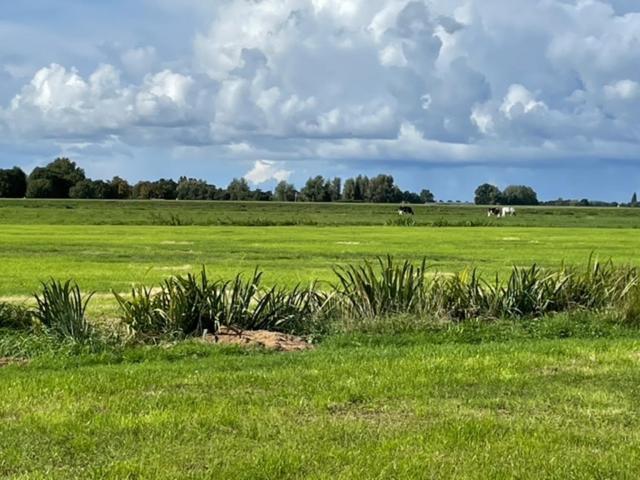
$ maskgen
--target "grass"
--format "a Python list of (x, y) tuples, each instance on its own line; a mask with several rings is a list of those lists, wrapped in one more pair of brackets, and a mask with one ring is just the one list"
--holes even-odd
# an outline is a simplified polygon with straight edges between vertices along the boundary
[[(205, 345), (190, 341), (142, 347), (124, 346), (116, 341), (77, 343), (51, 334), (0, 330), (0, 356), (31, 361), (0, 368), (0, 478), (39, 479), (102, 478), (235, 478), (634, 478), (640, 469), (640, 334), (637, 328), (640, 299), (634, 298), (622, 319), (607, 313), (574, 312), (537, 319), (436, 323), (417, 316), (350, 318), (340, 333), (324, 338), (316, 350), (292, 355)], [(290, 286), (316, 279), (337, 281), (331, 268), (389, 254), (398, 259), (427, 260), (433, 271), (450, 272), (473, 266), (486, 278), (518, 266), (584, 265), (590, 255), (637, 266), (639, 214), (632, 209), (519, 209), (520, 216), (502, 222), (486, 219), (483, 208), (443, 206), (418, 207), (415, 227), (383, 226), (394, 218), (392, 206), (153, 202), (0, 201), (0, 295), (18, 303), (39, 289), (41, 280), (73, 278), (85, 292), (97, 291), (92, 303), (100, 314), (112, 315), (116, 304), (110, 291), (130, 292), (132, 281), (155, 286), (170, 275), (197, 272), (205, 264), (211, 276), (228, 280), (239, 272), (251, 273), (258, 265), (267, 273), (263, 283)], [(6, 326), (12, 327), (22, 310), (10, 310)]]
[(211, 275), (229, 279), (241, 271), (249, 274), (258, 266), (268, 273), (263, 282), (293, 285), (314, 280), (334, 280), (332, 269), (335, 264), (358, 263), (367, 258), (389, 254), (399, 259), (406, 258), (416, 260), (425, 257), (432, 269), (448, 273), (476, 265), (484, 274), (505, 273), (514, 265), (558, 266), (564, 261), (570, 264), (584, 264), (592, 253), (602, 259), (612, 258), (616, 263), (637, 263), (638, 237), (636, 230), (626, 229), (536, 228), (530, 227), (486, 228), (316, 227), (162, 227), (136, 226), (42, 226), (8, 225), (0, 229), (0, 297), (27, 296), (37, 290), (41, 281), (50, 278), (74, 278), (86, 291), (97, 291), (96, 301), (109, 297), (112, 289), (121, 292), (129, 291), (132, 283), (157, 283), (169, 275), (200, 271), (201, 265), (206, 265)]
[[(334, 204), (255, 202), (126, 201), (70, 200), (0, 200), (0, 224), (45, 225), (136, 225), (181, 226), (197, 225), (206, 226), (372, 226), (381, 226), (398, 221), (397, 206), (376, 204)], [(640, 210), (627, 208), (517, 207), (517, 217), (503, 219), (487, 218), (485, 207), (450, 204), (413, 205), (416, 226), (529, 226), (599, 228), (640, 228)]]
[(11, 366), (0, 370), (0, 477), (29, 479), (44, 478), (284, 478), (631, 478), (640, 468), (640, 406), (640, 337), (636, 334), (611, 338), (523, 339), (477, 343), (452, 336), (439, 337), (427, 334), (339, 336), (329, 339), (314, 351), (290, 356), (184, 344), (172, 348), (136, 349), (115, 356), (42, 358), (27, 366)]

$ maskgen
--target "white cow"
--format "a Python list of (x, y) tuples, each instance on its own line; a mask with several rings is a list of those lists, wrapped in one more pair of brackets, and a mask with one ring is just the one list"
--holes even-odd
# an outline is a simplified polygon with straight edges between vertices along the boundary
[(500, 211), (499, 217), (503, 218), (509, 216), (515, 216), (516, 212), (515, 208), (511, 207), (502, 207)]

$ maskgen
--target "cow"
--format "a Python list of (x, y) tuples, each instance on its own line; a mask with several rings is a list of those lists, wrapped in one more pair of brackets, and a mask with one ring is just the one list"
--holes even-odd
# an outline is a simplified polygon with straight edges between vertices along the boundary
[(511, 207), (503, 207), (501, 210), (501, 217), (511, 216), (515, 216), (516, 215), (516, 211), (515, 208)]
[(402, 206), (398, 208), (397, 212), (400, 216), (409, 215), (413, 216), (414, 214), (414, 212), (412, 208), (408, 206)]
[(504, 218), (508, 216), (515, 216), (516, 212), (515, 208), (511, 207), (493, 207), (488, 209), (487, 216), (490, 217)]

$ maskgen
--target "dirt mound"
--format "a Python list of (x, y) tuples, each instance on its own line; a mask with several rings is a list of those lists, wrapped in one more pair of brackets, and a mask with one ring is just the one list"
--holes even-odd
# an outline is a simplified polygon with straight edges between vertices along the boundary
[(277, 351), (288, 352), (292, 352), (308, 350), (315, 347), (302, 338), (290, 335), (274, 332), (262, 330), (248, 331), (237, 331), (223, 326), (216, 335), (206, 335), (205, 340), (211, 343), (230, 345), (255, 346)]
[(5, 367), (11, 365), (23, 365), (27, 363), (26, 360), (17, 358), (5, 357), (0, 357), (0, 368)]

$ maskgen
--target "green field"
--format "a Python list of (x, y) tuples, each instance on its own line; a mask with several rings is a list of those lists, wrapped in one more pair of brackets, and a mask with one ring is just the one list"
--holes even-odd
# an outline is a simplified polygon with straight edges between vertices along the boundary
[[(0, 224), (77, 225), (146, 225), (259, 226), (347, 226), (362, 225), (379, 226), (399, 220), (396, 212), (397, 206), (380, 204), (350, 204), (342, 203), (330, 204), (258, 202), (158, 201), (24, 200), (0, 200)], [(615, 228), (640, 228), (640, 209), (626, 208), (594, 208), (518, 207), (516, 217), (503, 219), (487, 218), (485, 206), (434, 204), (412, 206), (416, 213), (415, 220), (416, 225), (431, 226), (525, 226), (548, 227)]]
[[(624, 323), (606, 312), (577, 312), (538, 319), (439, 323), (429, 319), (382, 318), (365, 328), (323, 336), (314, 351), (288, 354), (205, 345), (194, 340), (143, 346), (100, 344), (80, 347), (43, 334), (0, 332), (0, 478), (33, 479), (142, 479), (471, 478), (636, 478), (640, 467), (640, 318)], [(516, 218), (488, 219), (482, 207), (438, 205), (416, 207), (416, 226), (389, 225), (399, 220), (393, 206), (187, 202), (19, 201), (0, 201), (0, 301), (23, 302), (49, 277), (75, 279), (84, 289), (98, 292), (90, 307), (91, 319), (114, 319), (115, 307), (111, 291), (127, 291), (133, 283), (153, 284), (171, 275), (188, 273), (206, 265), (211, 276), (225, 278), (261, 267), (267, 283), (291, 286), (299, 282), (333, 281), (332, 267), (385, 255), (414, 260), (426, 258), (433, 272), (451, 272), (476, 267), (485, 275), (504, 274), (514, 265), (558, 267), (561, 263), (584, 265), (591, 256), (640, 266), (640, 209), (521, 208)]]
[(68, 360), (0, 370), (0, 478), (42, 479), (133, 478), (158, 479), (454, 478), (484, 479), (489, 478), (584, 478), (633, 479), (640, 470), (640, 406), (640, 340), (632, 339), (510, 341), (479, 344), (430, 343), (428, 336), (390, 339), (334, 338), (314, 352), (292, 355), (253, 353), (197, 347), (161, 351), (154, 355), (132, 352), (120, 363), (109, 363), (109, 359)]
[(358, 263), (364, 258), (390, 254), (399, 258), (420, 259), (425, 256), (435, 271), (457, 271), (474, 265), (487, 274), (507, 271), (512, 265), (529, 265), (535, 262), (549, 266), (557, 266), (562, 262), (585, 264), (591, 253), (623, 263), (637, 263), (638, 232), (630, 229), (522, 228), (457, 227), (453, 228), (389, 227), (219, 227), (62, 226), (34, 226), (4, 225), (0, 234), (0, 296), (28, 295), (36, 289), (39, 281), (49, 278), (74, 278), (85, 288), (107, 293), (112, 289), (124, 292), (133, 282), (154, 283), (168, 276), (197, 270), (204, 264), (214, 276), (229, 278), (241, 271), (251, 271), (257, 266), (266, 271), (266, 282), (292, 284), (318, 279), (333, 280), (332, 266), (342, 263)]
[[(386, 226), (388, 221), (397, 221), (393, 206), (378, 205), (187, 202), (0, 201), (0, 297), (17, 297), (31, 294), (47, 278), (74, 278), (85, 288), (105, 294), (112, 290), (125, 291), (134, 283), (154, 283), (170, 275), (195, 271), (205, 264), (212, 275), (228, 278), (241, 271), (251, 271), (257, 266), (265, 271), (267, 282), (291, 285), (312, 280), (333, 280), (332, 266), (389, 254), (400, 258), (417, 259), (426, 258), (433, 271), (448, 272), (474, 267), (488, 275), (504, 272), (513, 266), (535, 263), (555, 267), (563, 262), (584, 264), (591, 254), (622, 263), (637, 263), (639, 210), (632, 209), (522, 208), (516, 218), (488, 219), (482, 207), (433, 205), (416, 207), (416, 227)], [(159, 219), (183, 218), (184, 226), (154, 225)]]

